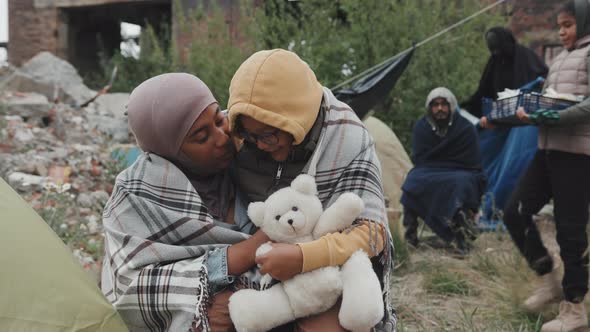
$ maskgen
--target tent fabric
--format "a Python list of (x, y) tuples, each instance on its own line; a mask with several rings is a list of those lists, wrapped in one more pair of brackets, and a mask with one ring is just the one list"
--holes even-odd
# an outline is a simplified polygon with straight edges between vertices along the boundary
[(403, 146), (393, 131), (384, 123), (380, 120), (372, 116), (368, 116), (363, 122), (375, 142), (377, 155), (381, 165), (383, 186), (386, 199), (388, 203), (388, 209), (398, 218), (402, 211), (401, 203), (399, 201), (402, 193), (401, 188), (408, 172), (413, 166), (409, 157)]
[(533, 126), (525, 126), (504, 129), (486, 130), (481, 130), (479, 134), (480, 148), (482, 152), (482, 166), (489, 181), (482, 205), (482, 214), (480, 219), (481, 229), (495, 229), (502, 216), (501, 212), (518, 180), (532, 159), (537, 149), (538, 128)]
[[(515, 187), (519, 178), (533, 158), (537, 150), (538, 126), (524, 126), (522, 127), (501, 127), (494, 130), (479, 130), (479, 137), (480, 149), (483, 153), (482, 160), (482, 166), (488, 179), (488, 186), (482, 204), (480, 222), (480, 228), (487, 230), (495, 230), (501, 223), (503, 209), (512, 191)], [(543, 77), (538, 78), (520, 87), (519, 91), (538, 91), (545, 81)]]
[(128, 331), (117, 312), (103, 296), (100, 290), (88, 273), (84, 271), (70, 251), (51, 229), (22, 198), (8, 186), (4, 180), (0, 179), (0, 265), (2, 269), (0, 276), (0, 331), (82, 331), (86, 332), (97, 331), (113, 332)]
[(349, 105), (355, 112), (360, 119), (364, 118), (369, 111), (380, 101), (384, 99), (389, 94), (408, 65), (412, 57), (415, 48), (414, 48), (396, 55), (383, 65), (363, 76), (354, 82), (350, 88), (346, 89), (340, 89), (334, 92), (337, 99)]

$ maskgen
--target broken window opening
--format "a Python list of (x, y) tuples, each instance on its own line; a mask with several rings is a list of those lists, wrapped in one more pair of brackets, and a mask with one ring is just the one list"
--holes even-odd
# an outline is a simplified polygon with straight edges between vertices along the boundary
[(142, 32), (142, 28), (140, 25), (126, 22), (121, 22), (120, 26), (121, 30), (121, 36), (120, 51), (122, 56), (127, 57), (132, 57), (138, 60), (141, 50), (141, 48), (139, 44), (139, 40)]

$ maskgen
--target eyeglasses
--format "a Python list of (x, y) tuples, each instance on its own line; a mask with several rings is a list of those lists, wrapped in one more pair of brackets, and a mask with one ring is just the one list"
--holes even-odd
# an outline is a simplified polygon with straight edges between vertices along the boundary
[(255, 134), (247, 132), (244, 128), (240, 126), (237, 131), (238, 136), (243, 139), (253, 144), (257, 144), (258, 141), (268, 145), (276, 145), (279, 141), (277, 134), (279, 133), (280, 129), (275, 128), (272, 132), (260, 134)]
[(432, 102), (430, 103), (430, 107), (448, 107), (451, 105), (448, 102), (444, 101), (442, 102)]

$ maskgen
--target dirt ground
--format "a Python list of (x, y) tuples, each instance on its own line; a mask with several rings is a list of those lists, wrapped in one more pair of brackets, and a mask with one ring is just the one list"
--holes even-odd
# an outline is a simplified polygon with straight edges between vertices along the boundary
[[(467, 255), (461, 257), (451, 251), (423, 244), (416, 248), (406, 247), (402, 244), (398, 251), (397, 265), (391, 285), (393, 301), (400, 319), (398, 331), (538, 331), (543, 323), (553, 318), (559, 312), (557, 304), (540, 314), (528, 314), (519, 306), (534, 288), (537, 279), (513, 245), (507, 232), (499, 231), (482, 233), (474, 243), (474, 249)], [(558, 247), (555, 241), (555, 229), (550, 215), (538, 219), (544, 242), (554, 256), (558, 257)], [(428, 235), (421, 234), (422, 239)], [(407, 248), (407, 254), (402, 253)]]

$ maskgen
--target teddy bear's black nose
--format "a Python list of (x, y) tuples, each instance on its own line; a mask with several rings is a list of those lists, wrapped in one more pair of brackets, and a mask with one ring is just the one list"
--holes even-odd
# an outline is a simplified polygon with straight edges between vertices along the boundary
[(287, 222), (291, 225), (293, 224), (293, 220), (291, 219), (290, 218)]

